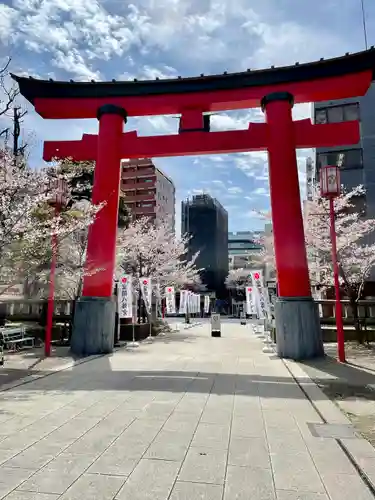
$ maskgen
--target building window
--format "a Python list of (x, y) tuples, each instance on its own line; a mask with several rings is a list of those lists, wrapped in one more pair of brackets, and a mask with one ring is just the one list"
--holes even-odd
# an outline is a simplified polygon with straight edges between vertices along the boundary
[(342, 170), (359, 168), (363, 168), (363, 160), (362, 149), (350, 149), (352, 150), (340, 151), (335, 151), (324, 153), (318, 153), (318, 162), (319, 168), (323, 166), (332, 165), (330, 166), (337, 165), (341, 162), (341, 168)]
[(325, 108), (320, 108), (315, 110), (315, 123), (318, 124), (333, 123), (337, 123), (345, 121), (358, 120), (360, 119), (359, 108), (359, 103), (344, 104), (346, 105), (333, 106)]

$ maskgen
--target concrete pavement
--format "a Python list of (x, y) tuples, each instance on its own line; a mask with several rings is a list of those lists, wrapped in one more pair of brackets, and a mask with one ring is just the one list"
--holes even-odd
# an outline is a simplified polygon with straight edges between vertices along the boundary
[[(305, 375), (300, 366), (262, 353), (263, 343), (253, 335), (249, 326), (228, 323), (223, 325), (223, 338), (211, 338), (207, 324), (167, 335), (132, 350), (123, 349), (113, 355), (94, 359), (10, 390), (0, 393), (0, 499), (15, 500), (113, 500), (276, 500), (370, 500), (374, 497), (339, 444), (343, 443), (371, 479), (371, 471), (375, 471), (375, 451), (365, 440), (353, 434), (346, 418)], [(319, 415), (294, 379), (292, 372), (315, 403)], [(322, 415), (332, 427), (323, 425)]]

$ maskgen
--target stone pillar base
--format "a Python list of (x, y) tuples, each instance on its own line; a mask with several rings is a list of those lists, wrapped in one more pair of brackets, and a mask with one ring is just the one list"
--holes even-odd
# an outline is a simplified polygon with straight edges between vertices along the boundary
[(276, 340), (278, 357), (292, 359), (298, 361), (310, 359), (324, 356), (324, 350), (319, 316), (318, 307), (311, 297), (307, 298), (300, 297), (296, 298), (278, 298), (275, 305)]
[(116, 304), (114, 300), (110, 297), (82, 297), (77, 300), (74, 320), (73, 331), (71, 341), (71, 353), (77, 356), (85, 356), (101, 354), (107, 354), (113, 352)]

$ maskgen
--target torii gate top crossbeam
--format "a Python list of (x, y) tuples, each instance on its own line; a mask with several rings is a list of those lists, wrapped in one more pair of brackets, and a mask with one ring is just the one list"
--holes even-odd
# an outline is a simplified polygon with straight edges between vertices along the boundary
[(365, 51), (337, 58), (290, 66), (237, 73), (197, 77), (147, 81), (109, 82), (67, 82), (48, 80), (40, 80), (12, 75), (19, 85), (21, 94), (34, 105), (36, 110), (42, 117), (52, 119), (95, 118), (99, 107), (104, 104), (113, 104), (124, 108), (129, 116), (141, 116), (180, 113), (188, 109), (195, 109), (204, 112), (258, 107), (262, 98), (268, 94), (280, 91), (288, 92), (293, 95), (295, 103), (313, 102), (364, 95), (374, 77), (375, 69), (375, 48)]

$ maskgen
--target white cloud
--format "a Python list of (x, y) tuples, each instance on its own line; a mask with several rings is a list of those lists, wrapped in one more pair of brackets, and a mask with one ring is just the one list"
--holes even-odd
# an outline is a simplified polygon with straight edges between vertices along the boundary
[(233, 186), (235, 187), (228, 187), (227, 190), (230, 194), (239, 194), (243, 192), (243, 189), (239, 187)]
[(269, 190), (263, 187), (257, 187), (253, 192), (254, 195), (261, 196), (269, 196)]

